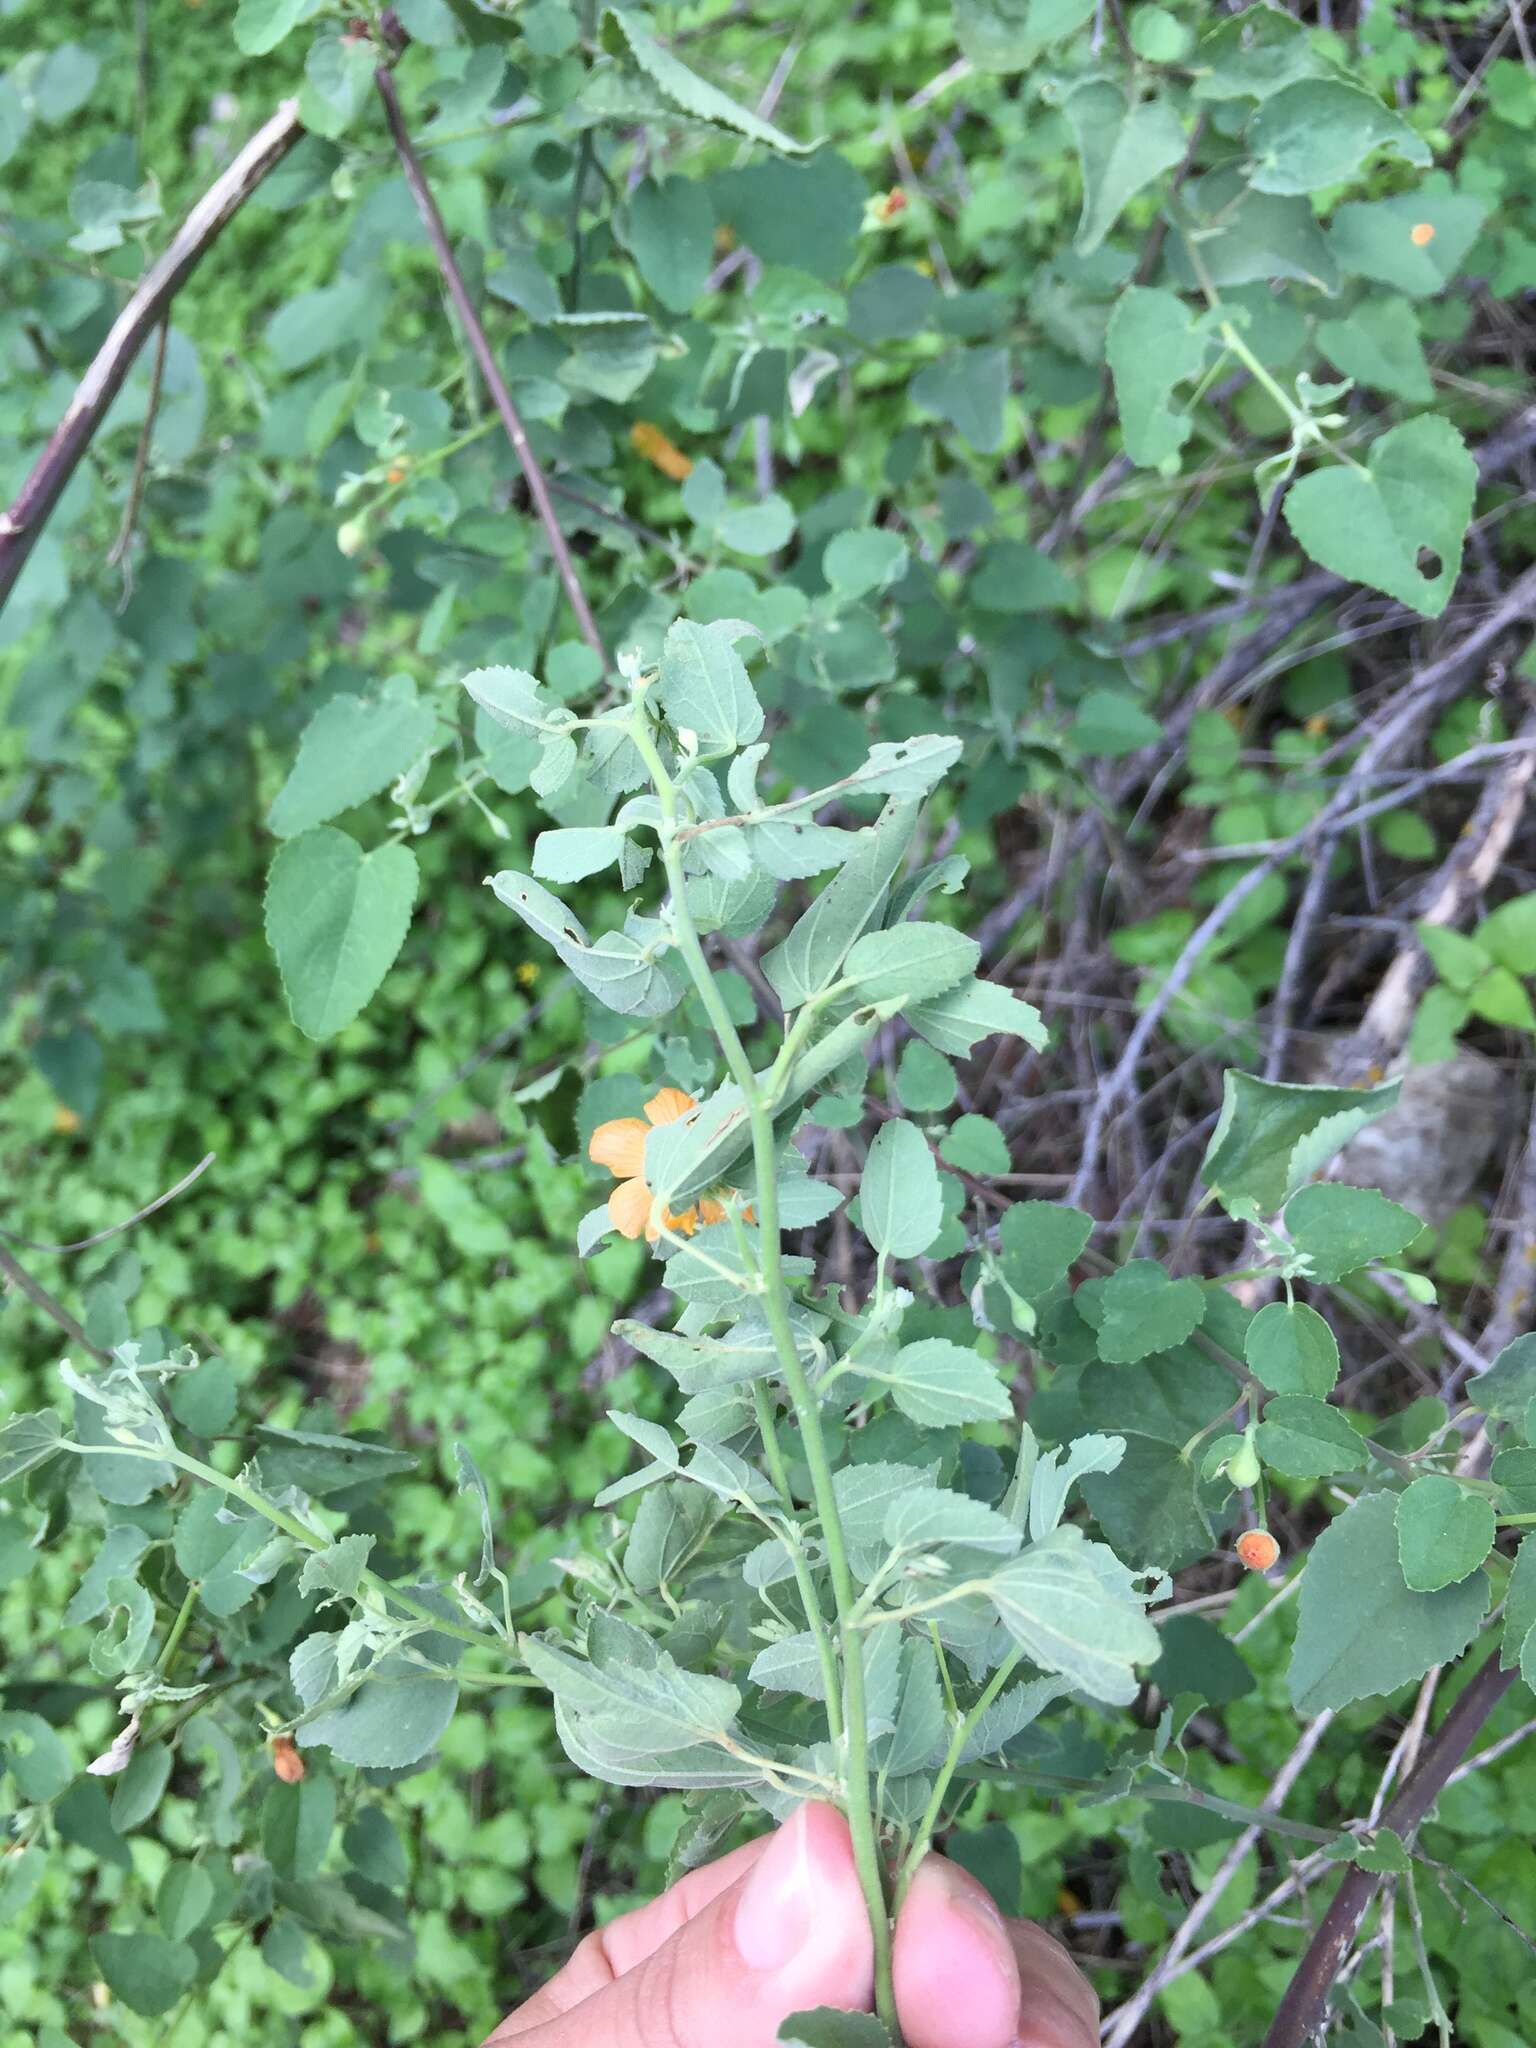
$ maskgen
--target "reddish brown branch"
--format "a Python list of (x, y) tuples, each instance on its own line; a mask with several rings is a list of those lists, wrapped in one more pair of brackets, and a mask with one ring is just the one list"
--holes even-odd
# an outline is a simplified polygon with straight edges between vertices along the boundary
[[(1380, 1874), (1350, 1866), (1298, 1966), (1265, 2037), (1263, 2048), (1301, 2048), (1322, 2021), (1331, 1989), (1338, 1980), (1360, 1924), (1381, 1881)], [(1500, 1669), (1497, 1654), (1490, 1656), (1459, 1698), (1413, 1771), (1382, 1815), (1380, 1825), (1409, 1840), (1433, 1806), (1453, 1770), (1518, 1673)]]
[(581, 635), (607, 668), (607, 653), (578, 578), (564, 532), (558, 522), (547, 481), (534, 452), (456, 260), (439, 209), (407, 132), (392, 75), (382, 66), (374, 73), (394, 147), (425, 227), (444, 280), (472, 352), (521, 467)]
[(41, 532), (122, 385), (142, 346), (163, 320), (175, 296), (224, 227), (302, 134), (294, 101), (282, 104), (206, 191), (132, 293), (79, 384), (65, 414), (8, 512), (0, 516), (0, 608), (8, 599)]

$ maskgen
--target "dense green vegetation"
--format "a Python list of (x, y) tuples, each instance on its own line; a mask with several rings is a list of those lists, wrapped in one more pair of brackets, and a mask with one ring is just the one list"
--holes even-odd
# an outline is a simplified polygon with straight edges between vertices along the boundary
[[(922, 1412), (874, 1376), (824, 1418), (839, 1459), (936, 1465), (944, 1488), (1003, 1515), (1024, 1431), (1083, 1460), (1068, 1519), (1152, 1575), (1161, 1652), (1118, 1692), (1092, 1684), (1093, 1627), (1055, 1670), (1069, 1686), (942, 1807), (948, 1851), (1062, 1935), (1096, 1979), (1116, 2045), (1261, 2041), (1345, 1865), (1382, 1880), (1334, 1998), (1331, 2040), (1519, 2044), (1536, 1911), (1530, 1706), (1532, 1597), (1514, 1547), (1536, 1504), (1526, 1288), (1536, 1217), (1522, 1090), (1536, 1030), (1536, 847), (1530, 828), (1536, 63), (1516, 12), (1473, 2), (1245, 13), (1048, 0), (634, 9), (413, 0), (385, 18), (294, 0), (9, 3), (0, 102), (0, 498), (18, 492), (138, 277), (244, 140), (292, 93), (305, 134), (241, 205), (149, 339), (0, 612), (1, 1418), (102, 1413), (58, 1377), (135, 1342), (150, 1405), (190, 1456), (326, 1537), (259, 1548), (184, 1471), (46, 1451), (24, 1419), (0, 1439), (1, 2045), (477, 2039), (590, 1926), (776, 1807), (771, 1782), (706, 1793), (600, 1784), (573, 1764), (504, 1624), (591, 1644), (594, 1606), (744, 1688), (766, 1621), (732, 1578), (749, 1537), (680, 1479), (591, 1505), (671, 1439), (679, 1389), (650, 1361), (688, 1276), (590, 1218), (614, 1184), (586, 1148), (666, 1085), (703, 1100), (729, 1078), (729, 1043), (662, 933), (636, 999), (518, 893), (529, 869), (598, 934), (658, 913), (665, 832), (621, 810), (642, 782), (593, 720), (628, 717), (627, 670), (661, 674), (654, 738), (687, 803), (693, 735), (720, 761), (762, 726), (771, 750), (688, 883), (729, 1025), (767, 1066), (784, 991), (772, 952), (888, 799), (927, 797), (909, 859), (936, 864), (920, 927), (1020, 1004), (965, 1043), (900, 1005), (805, 1094), (800, 1153), (838, 1197), (905, 1131), (904, 1214), (802, 1201), (786, 1237), (826, 1313), (880, 1312), (891, 1270), (915, 1293), (900, 1341), (965, 1347), (983, 1378)], [(388, 1674), (334, 1705), (296, 1683), (295, 1649), (351, 1622), (387, 1658), (413, 1589), (476, 1637), (450, 1684), (445, 1637), (415, 1636), (421, 1739), (388, 1753), (362, 1726)], [(404, 177), (373, 75), (383, 60), (491, 350), (552, 489), (585, 625)], [(1409, 1208), (1292, 1195), (1365, 1120), (1403, 1056), (1424, 1090), (1357, 1171)], [(1484, 1684), (1478, 1752), (1417, 1834), (1389, 1812), (1462, 1695)], [(758, 817), (929, 734), (960, 742), (917, 787), (842, 787), (791, 828)], [(761, 1683), (748, 1711), (782, 1757), (816, 1742), (814, 1695)], [(639, 1517), (696, 1534), (700, 1577), (661, 1592), (637, 1563)], [(877, 985), (889, 901), (875, 888), (830, 970)], [(140, 1680), (144, 1728), (125, 1770), (87, 1773), (110, 1750)], [(1233, 1539), (1257, 1524), (1279, 1539), (1273, 1573), (1244, 1572)], [(1232, 1069), (1330, 1091), (1284, 1101), (1227, 1082)], [(683, 617), (712, 679), (702, 698), (667, 633)], [(809, 1514), (799, 1414), (784, 1413), (793, 1499)], [(283, 1783), (269, 1738), (297, 1727), (307, 1774)], [(175, 1200), (114, 1231), (211, 1155)]]

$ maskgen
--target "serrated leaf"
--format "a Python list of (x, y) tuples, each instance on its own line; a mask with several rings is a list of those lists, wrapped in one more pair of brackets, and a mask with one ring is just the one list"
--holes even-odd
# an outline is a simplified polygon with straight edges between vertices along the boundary
[(763, 728), (764, 714), (734, 643), (743, 636), (758, 637), (755, 629), (738, 620), (718, 620), (705, 625), (686, 619), (675, 622), (666, 633), (657, 695), (673, 728), (693, 730), (710, 747), (736, 748), (756, 741)]
[(936, 1239), (944, 1222), (938, 1169), (926, 1140), (914, 1125), (900, 1118), (883, 1124), (870, 1147), (860, 1185), (859, 1208), (862, 1230), (878, 1254), (901, 1258), (920, 1257)]
[(935, 1468), (875, 1461), (841, 1467), (833, 1474), (833, 1490), (847, 1542), (855, 1549), (868, 1549), (882, 1542), (886, 1515), (892, 1504), (915, 1489), (935, 1485)]
[(195, 1981), (198, 1970), (198, 1953), (189, 1945), (146, 1929), (133, 1932), (106, 1932), (95, 1935), (89, 1944), (99, 1972), (112, 1993), (134, 2012), (147, 2017), (165, 2014), (178, 2004)]
[(541, 739), (569, 724), (570, 715), (554, 704), (534, 678), (526, 672), (501, 665), (474, 670), (462, 679), (464, 689), (481, 709), (500, 726), (527, 739)]
[(1377, 1694), (1389, 1694), (1422, 1677), (1433, 1665), (1454, 1661), (1474, 1638), (1488, 1604), (1489, 1582), (1481, 1572), (1434, 1593), (1416, 1593), (1405, 1583), (1398, 1555), (1395, 1495), (1379, 1492), (1358, 1500), (1324, 1530), (1313, 1546), (1302, 1580), (1296, 1641), (1288, 1681), (1293, 1704), (1308, 1716)]
[(1093, 1229), (1092, 1217), (1074, 1208), (1037, 1200), (1013, 1203), (1002, 1215), (999, 1236), (1002, 1270), (1009, 1284), (1025, 1301), (1036, 1302), (1058, 1285), (1067, 1275), (1087, 1245)]
[(979, 72), (1013, 72), (1029, 68), (1048, 45), (1069, 35), (1093, 17), (1094, 0), (955, 0), (954, 12), (957, 37), (964, 55)]
[(302, 1723), (295, 1738), (301, 1748), (322, 1745), (343, 1761), (360, 1767), (402, 1768), (418, 1762), (432, 1751), (452, 1718), (459, 1694), (456, 1682), (427, 1675), (401, 1657), (385, 1658), (357, 1691), (341, 1705)]
[(1356, 1188), (1339, 1183), (1317, 1183), (1301, 1189), (1287, 1202), (1283, 1214), (1284, 1227), (1299, 1251), (1311, 1260), (1311, 1278), (1333, 1283), (1374, 1260), (1393, 1258), (1411, 1244), (1424, 1228), (1419, 1218), (1375, 1190)]
[(1289, 1394), (1267, 1402), (1253, 1438), (1263, 1463), (1287, 1476), (1302, 1479), (1320, 1478), (1363, 1467), (1367, 1456), (1364, 1440), (1340, 1411), (1321, 1399)]
[(1136, 1258), (1106, 1278), (1097, 1298), (1102, 1314), (1098, 1329), (1098, 1355), (1108, 1363), (1133, 1364), (1155, 1353), (1169, 1351), (1185, 1341), (1205, 1316), (1206, 1292), (1194, 1278), (1172, 1279), (1157, 1261)]
[(1042, 1670), (1059, 1674), (1094, 1699), (1125, 1706), (1135, 1698), (1139, 1685), (1135, 1667), (1156, 1662), (1160, 1649), (1158, 1633), (1137, 1604), (1116, 1597), (1080, 1550), (1037, 1544), (992, 1576), (988, 1594), (1010, 1636)]
[(1254, 1374), (1271, 1393), (1323, 1398), (1334, 1388), (1341, 1368), (1337, 1342), (1328, 1323), (1317, 1311), (1299, 1303), (1273, 1302), (1258, 1312), (1249, 1326), (1245, 1342), (1245, 1357)]
[(1010, 364), (1006, 350), (995, 347), (951, 348), (916, 374), (909, 387), (910, 400), (917, 406), (948, 421), (965, 441), (982, 453), (995, 453), (1003, 443)]
[(794, 924), (786, 938), (762, 958), (763, 972), (786, 1009), (796, 1008), (830, 984), (853, 943), (875, 919), (891, 881), (903, 857), (916, 824), (918, 804), (909, 800), (892, 800), (873, 827), (858, 835), (858, 843), (848, 859)]
[(535, 875), (544, 880), (568, 883), (582, 880), (615, 864), (619, 859), (626, 843), (626, 835), (621, 828), (609, 826), (560, 828), (541, 832), (535, 841), (532, 863)]
[(1397, 1499), (1397, 1528), (1399, 1556), (1406, 1584), (1415, 1592), (1432, 1593), (1465, 1579), (1487, 1559), (1498, 1530), (1493, 1506), (1486, 1496), (1471, 1491), (1446, 1474), (1427, 1474), (1413, 1481)]
[(404, 942), (417, 892), (418, 872), (415, 856), (404, 846), (389, 843), (366, 854), (351, 837), (330, 825), (321, 825), (283, 843), (269, 872), (265, 909), (266, 935), (276, 957), (293, 1021), (313, 1040), (332, 1037), (356, 1017), (380, 985)]
[(323, 822), (388, 788), (430, 748), (437, 725), (432, 705), (419, 699), (412, 679), (399, 675), (390, 677), (376, 698), (340, 693), (327, 701), (304, 728), (297, 758), (267, 815), (270, 830), (285, 839)]
[(979, 979), (967, 982), (936, 997), (904, 1007), (903, 1014), (914, 1029), (937, 1050), (954, 1058), (966, 1058), (979, 1040), (997, 1034), (1017, 1035), (1036, 1050), (1044, 1050), (1049, 1035), (1037, 1010), (1007, 989), (991, 981)]
[(613, 53), (626, 53), (669, 103), (690, 118), (736, 132), (771, 149), (790, 154), (803, 154), (807, 148), (700, 77), (649, 33), (638, 16), (626, 9), (610, 5), (603, 10), (602, 42)]
[(1384, 592), (1426, 617), (1438, 617), (1444, 610), (1459, 575), (1464, 537), (1473, 512), (1478, 468), (1456, 429), (1440, 415), (1423, 415), (1389, 430), (1370, 446), (1366, 471), (1337, 464), (1313, 471), (1293, 484), (1284, 501), (1285, 519), (1297, 541), (1312, 559), (1339, 575)]
[(920, 1002), (940, 995), (970, 975), (981, 955), (978, 942), (946, 925), (910, 921), (887, 930), (866, 932), (850, 949), (843, 964), (843, 976), (855, 983), (856, 1000), (868, 1003), (900, 998)]
[(905, 1492), (888, 1509), (882, 1534), (885, 1542), (892, 1550), (918, 1550), (951, 1546), (1006, 1555), (1015, 1554), (1023, 1539), (1020, 1531), (1006, 1517), (977, 1499), (942, 1488), (922, 1488)]
[(889, 1362), (858, 1361), (859, 1376), (886, 1388), (901, 1411), (924, 1427), (939, 1428), (965, 1422), (1005, 1418), (1013, 1413), (1009, 1394), (998, 1377), (996, 1368), (977, 1354), (944, 1338), (927, 1338), (903, 1347)]
[(355, 1534), (341, 1537), (324, 1551), (310, 1553), (299, 1574), (298, 1589), (300, 1597), (318, 1593), (326, 1598), (349, 1602), (357, 1595), (374, 1541), (373, 1536)]
[(973, 1726), (963, 1749), (961, 1762), (968, 1763), (996, 1753), (1036, 1721), (1042, 1712), (1069, 1689), (1056, 1679), (1043, 1678), (1024, 1682), (1007, 1690), (986, 1709)]
[(45, 1463), (58, 1454), (63, 1432), (61, 1421), (56, 1411), (49, 1409), (30, 1414), (15, 1416), (0, 1429), (0, 1485), (9, 1485), (29, 1471)]
[(1293, 1191), (1368, 1123), (1396, 1105), (1400, 1086), (1395, 1080), (1364, 1091), (1271, 1082), (1230, 1069), (1225, 1075), (1222, 1111), (1201, 1165), (1201, 1178), (1227, 1206), (1252, 1204), (1260, 1215), (1275, 1215)]
[(607, 933), (591, 940), (582, 924), (559, 899), (532, 878), (504, 869), (489, 879), (493, 892), (545, 941), (582, 984), (606, 1006), (622, 1015), (657, 1016), (673, 1008), (677, 993), (660, 964), (631, 933)]

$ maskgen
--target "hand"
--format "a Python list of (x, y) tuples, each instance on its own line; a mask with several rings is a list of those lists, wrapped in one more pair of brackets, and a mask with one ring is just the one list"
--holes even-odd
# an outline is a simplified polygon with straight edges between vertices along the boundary
[[(484, 2048), (515, 2042), (522, 2048), (775, 2048), (778, 2026), (789, 2014), (824, 2006), (864, 2012), (872, 2009), (873, 1948), (845, 1819), (831, 1806), (807, 1803), (778, 1831), (692, 1873), (654, 1902), (585, 1937), (562, 1972), (497, 2029)], [(978, 1881), (937, 1854), (928, 1856), (914, 1878), (894, 1931), (894, 1975), (897, 2007), (907, 2048), (1098, 2048), (1096, 1995), (1063, 1949), (1037, 1926), (1003, 1919)]]

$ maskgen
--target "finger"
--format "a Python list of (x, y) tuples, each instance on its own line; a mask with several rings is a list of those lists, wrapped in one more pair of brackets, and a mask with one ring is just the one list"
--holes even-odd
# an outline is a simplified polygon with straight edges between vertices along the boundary
[(556, 1976), (496, 2029), (484, 2048), (497, 2048), (575, 2007), (646, 1959), (730, 1886), (739, 1882), (766, 1850), (773, 1837), (765, 1835), (688, 1874), (654, 1900), (585, 1936)]
[[(681, 1918), (655, 1947), (645, 1945), (659, 1918), (626, 1949), (607, 1946), (624, 1921), (603, 1933), (603, 1957), (610, 1976), (577, 2002), (552, 2013), (547, 1999), (530, 2026), (527, 2007), (491, 2039), (531, 2048), (668, 2048), (774, 2048), (780, 2023), (791, 2013), (824, 2005), (846, 2010), (867, 2009), (872, 1996), (873, 1947), (845, 1819), (829, 1806), (808, 1803), (769, 1839), (743, 1874), (698, 1906), (690, 1899), (664, 1907)], [(618, 1967), (627, 1952), (640, 1958), (629, 1968)]]
[(1005, 1921), (982, 1886), (964, 1870), (937, 1855), (925, 1859), (910, 1887), (895, 1929), (893, 1966), (898, 2013), (908, 2048), (1097, 2048), (1096, 1999), (1068, 1956), (1051, 1938), (1026, 1923)]

